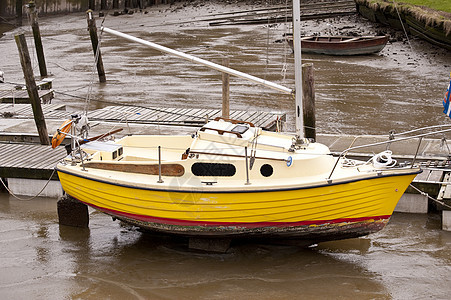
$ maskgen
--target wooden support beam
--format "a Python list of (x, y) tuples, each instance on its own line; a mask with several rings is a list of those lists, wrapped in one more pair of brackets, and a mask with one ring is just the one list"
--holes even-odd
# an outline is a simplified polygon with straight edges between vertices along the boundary
[(316, 140), (316, 127), (315, 104), (314, 77), (313, 70), (313, 64), (309, 63), (302, 65), (302, 76), (303, 80), (302, 84), (303, 98), (302, 96), (303, 102), (304, 127), (305, 137), (311, 139)]
[(89, 10), (95, 10), (95, 2), (97, 1), (93, 0), (89, 0), (88, 5)]
[(88, 9), (87, 14), (88, 30), (89, 30), (92, 46), (96, 62), (97, 70), (99, 78), (99, 81), (102, 83), (106, 82), (105, 70), (104, 69), (103, 62), (99, 45), (97, 30), (95, 19), (93, 15), (93, 11)]
[(106, 10), (107, 8), (107, 1), (105, 0), (101, 0), (100, 9), (102, 10)]
[(61, 225), (76, 227), (87, 228), (89, 225), (89, 216), (88, 209), (86, 205), (71, 197), (67, 195), (61, 198), (57, 203), (57, 207), (59, 223)]
[(23, 2), (22, 0), (16, 0), (16, 25), (18, 26), (22, 26), (22, 22), (23, 12), (22, 10)]
[(45, 77), (48, 75), (47, 72), (46, 64), (45, 59), (42, 42), (40, 32), (38, 21), (36, 6), (34, 1), (30, 1), (28, 5), (28, 7), (31, 23), (35, 45), (37, 56), (39, 67), (41, 77)]
[(30, 57), (27, 45), (24, 34), (20, 34), (15, 36), (16, 43), (18, 48), (21, 63), (30, 100), (34, 116), (35, 122), (38, 132), (40, 139), (41, 145), (50, 145), (45, 120), (41, 106), (40, 100), (34, 76)]

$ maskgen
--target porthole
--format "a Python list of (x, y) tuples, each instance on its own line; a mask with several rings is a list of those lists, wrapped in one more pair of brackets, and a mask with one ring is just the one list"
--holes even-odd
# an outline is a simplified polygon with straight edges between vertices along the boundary
[(268, 164), (265, 164), (261, 166), (260, 171), (261, 175), (265, 177), (268, 177), (272, 175), (273, 173), (273, 168), (272, 166)]
[(199, 176), (228, 176), (226, 177), (234, 176), (236, 172), (236, 168), (233, 164), (217, 163), (195, 163), (191, 166), (191, 170), (194, 175)]

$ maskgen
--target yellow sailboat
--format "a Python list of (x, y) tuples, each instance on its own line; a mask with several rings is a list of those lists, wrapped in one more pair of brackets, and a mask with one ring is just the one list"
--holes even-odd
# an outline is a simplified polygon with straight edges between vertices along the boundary
[(251, 124), (219, 118), (208, 123), (193, 135), (181, 136), (127, 136), (115, 142), (92, 142), (81, 146), (80, 154), (69, 157), (57, 166), (60, 181), (67, 194), (90, 206), (119, 219), (147, 229), (193, 236), (257, 236), (302, 238), (316, 241), (359, 236), (378, 231), (386, 225), (400, 197), (420, 169), (395, 166), (385, 159), (383, 164), (374, 159), (367, 163), (333, 157), (327, 147), (321, 144), (305, 142), (299, 145), (292, 135), (268, 132)]
[[(242, 77), (289, 94), (295, 94), (296, 108), (296, 134), (287, 134), (267, 132), (250, 123), (220, 118), (210, 121), (192, 135), (182, 136), (127, 136), (114, 142), (92, 142), (76, 147), (74, 141), (71, 154), (57, 166), (58, 175), (65, 192), (70, 196), (92, 207), (123, 221), (151, 230), (194, 237), (244, 237), (285, 238), (313, 242), (361, 236), (380, 230), (387, 224), (397, 203), (409, 184), (420, 170), (412, 167), (401, 167), (392, 159), (388, 151), (366, 162), (334, 157), (326, 146), (305, 139), (303, 135), (302, 106), (301, 92), (297, 92), (282, 86), (170, 49), (106, 28), (102, 28), (107, 32), (236, 76)], [(293, 6), (295, 37), (300, 37), (299, 2), (295, 0)], [(301, 75), (300, 41), (295, 39), (295, 75)], [(296, 91), (301, 91), (302, 82), (300, 76), (295, 76)]]

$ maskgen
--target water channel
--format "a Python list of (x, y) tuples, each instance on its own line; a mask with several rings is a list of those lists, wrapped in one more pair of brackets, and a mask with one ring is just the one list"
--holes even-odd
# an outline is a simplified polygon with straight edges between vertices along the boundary
[(57, 225), (56, 200), (43, 198), (27, 201), (21, 201), (0, 193), (0, 296), (5, 299), (240, 299), (448, 299), (451, 288), (451, 234), (440, 229), (439, 215), (402, 214), (396, 212), (387, 227), (380, 232), (367, 237), (326, 243), (306, 249), (289, 246), (280, 246), (250, 243), (234, 245), (224, 254), (209, 254), (188, 250), (182, 241), (156, 236), (123, 226), (100, 213), (91, 212), (89, 230)]
[[(451, 233), (440, 230), (440, 215), (395, 214), (384, 231), (363, 238), (325, 243), (305, 249), (295, 247), (258, 244), (235, 244), (224, 254), (208, 254), (188, 250), (181, 240), (158, 237), (122, 225), (103, 214), (90, 212), (90, 229), (78, 229), (58, 225), (55, 199), (40, 198), (29, 201), (20, 201), (5, 193), (0, 193), (0, 296), (5, 299), (182, 299), (410, 299), (448, 299), (451, 292)], [(315, 70), (318, 133), (369, 134), (385, 134), (392, 129), (401, 131), (428, 125), (449, 124), (441, 105), (451, 69), (451, 53), (411, 37), (410, 43), (392, 42), (378, 55), (351, 57), (303, 56), (304, 61), (313, 63)], [(48, 68), (54, 77), (55, 103), (65, 102), (69, 112), (84, 109), (89, 84), (93, 82), (88, 107), (93, 109), (115, 104), (147, 106), (220, 108), (221, 102), (221, 74), (111, 36), (102, 35), (102, 53), (107, 73), (107, 84), (99, 84), (93, 68), (93, 56), (84, 13), (39, 19)], [(202, 6), (163, 5), (150, 8), (147, 14), (139, 13), (115, 17), (107, 16), (105, 26), (219, 63), (227, 55), (233, 68), (291, 87), (293, 83), (293, 58), (288, 45), (278, 42), (288, 29), (285, 24), (210, 27), (207, 20), (222, 12), (249, 9), (253, 7), (240, 5), (207, 4)], [(288, 96), (236, 79), (231, 79), (231, 109), (241, 109), (286, 112), (289, 116), (286, 129), (292, 128), (292, 99)], [(30, 38), (30, 27), (24, 26), (6, 33), (0, 40), (0, 68), (5, 74), (5, 81), (13, 83), (23, 82), (14, 35), (24, 30)], [(339, 19), (305, 22), (304, 32), (341, 31), (350, 26), (356, 31), (377, 33), (380, 27), (355, 17), (345, 17)], [(33, 60), (37, 71), (35, 54)]]

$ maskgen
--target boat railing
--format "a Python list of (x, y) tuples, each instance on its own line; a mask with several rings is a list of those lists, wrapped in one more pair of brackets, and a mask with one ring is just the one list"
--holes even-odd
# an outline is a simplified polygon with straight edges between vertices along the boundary
[[(338, 157), (332, 169), (330, 174), (327, 179), (331, 183), (331, 178), (341, 158), (345, 156), (349, 152), (353, 150), (383, 145), (389, 145), (393, 143), (414, 139), (419, 139), (416, 151), (411, 164), (411, 168), (413, 168), (416, 161), (419, 149), (423, 138), (427, 136), (431, 136), (448, 132), (451, 132), (451, 128), (447, 128), (449, 129), (444, 129), (432, 132), (429, 132), (405, 137), (395, 138), (394, 133), (390, 134), (389, 140), (373, 143), (363, 145), (353, 146), (346, 149), (341, 152)], [(397, 134), (395, 135), (403, 135), (412, 133), (417, 132), (423, 130), (433, 129), (442, 127), (451, 127), (451, 125), (438, 125), (436, 126), (431, 126), (417, 129)]]

